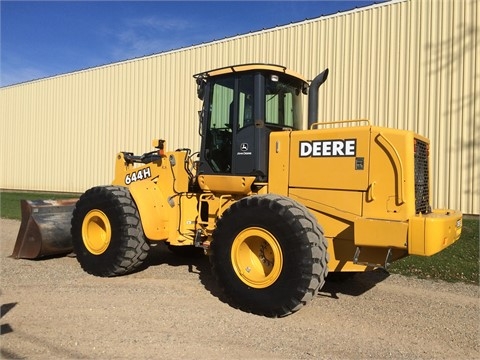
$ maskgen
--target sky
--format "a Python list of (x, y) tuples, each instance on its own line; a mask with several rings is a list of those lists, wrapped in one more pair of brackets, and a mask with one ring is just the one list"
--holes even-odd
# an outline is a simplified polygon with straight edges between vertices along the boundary
[(213, 41), (332, 14), (378, 3), (383, 0), (330, 1), (116, 1), (10, 1), (0, 0), (0, 86), (5, 86), (158, 53)]

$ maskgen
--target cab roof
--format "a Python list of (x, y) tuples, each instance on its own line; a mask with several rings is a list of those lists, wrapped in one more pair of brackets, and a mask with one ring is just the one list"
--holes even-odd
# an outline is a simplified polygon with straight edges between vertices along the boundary
[(204, 78), (217, 76), (232, 73), (244, 72), (248, 71), (261, 70), (272, 71), (286, 74), (296, 78), (300, 80), (308, 86), (308, 82), (303, 76), (296, 72), (288, 69), (284, 66), (271, 64), (257, 63), (252, 63), (250, 64), (246, 64), (234, 65), (220, 68), (208, 71), (194, 75), (194, 78)]

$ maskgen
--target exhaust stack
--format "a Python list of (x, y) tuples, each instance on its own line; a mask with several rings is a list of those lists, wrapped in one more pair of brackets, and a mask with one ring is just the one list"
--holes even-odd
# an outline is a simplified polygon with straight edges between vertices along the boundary
[(320, 86), (327, 80), (329, 69), (327, 68), (313, 79), (310, 86), (309, 90), (308, 99), (308, 129), (310, 129), (312, 124), (318, 122), (318, 91)]

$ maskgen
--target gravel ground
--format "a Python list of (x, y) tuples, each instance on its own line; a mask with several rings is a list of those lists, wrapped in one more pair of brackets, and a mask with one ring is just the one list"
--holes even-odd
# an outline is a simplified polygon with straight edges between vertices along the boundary
[(208, 259), (185, 260), (174, 256), (163, 246), (156, 247), (146, 269), (132, 275), (115, 278), (97, 278), (83, 272), (74, 257), (62, 257), (39, 261), (9, 259), (19, 227), (19, 221), (1, 219), (0, 223), (1, 299), (1, 358), (26, 359), (332, 359), (433, 359), (480, 359), (480, 318), (479, 286), (412, 279), (379, 271), (357, 275), (344, 283), (327, 282), (316, 298), (299, 312), (285, 318), (271, 319), (244, 313), (226, 304), (211, 275)]

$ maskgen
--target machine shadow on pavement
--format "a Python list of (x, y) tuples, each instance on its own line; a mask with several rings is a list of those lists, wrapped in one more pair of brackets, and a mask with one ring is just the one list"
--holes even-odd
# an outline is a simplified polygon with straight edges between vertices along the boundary
[[(168, 249), (165, 244), (161, 243), (156, 246), (152, 247), (143, 267), (140, 271), (148, 267), (164, 264), (177, 267), (185, 267), (189, 273), (193, 273), (198, 274), (200, 281), (211, 294), (223, 302), (227, 302), (224, 295), (211, 271), (211, 266), (208, 257), (197, 251), (185, 251), (181, 253), (174, 253)], [(390, 275), (386, 270), (380, 269), (361, 273), (332, 273), (328, 276), (324, 285), (319, 291), (318, 296), (338, 299), (339, 294), (351, 296), (359, 296), (373, 288), (379, 283), (387, 279)], [(197, 249), (188, 249), (191, 250), (199, 250)]]
[[(171, 251), (164, 242), (150, 248), (148, 257), (139, 271), (141, 271), (147, 267), (165, 264), (176, 267), (185, 267), (189, 273), (198, 274), (199, 279), (204, 286), (210, 293), (221, 301), (227, 303), (226, 299), (211, 270), (211, 265), (208, 257), (202, 253), (201, 249), (189, 247), (185, 247), (185, 251)], [(175, 248), (178, 250), (179, 246)]]
[(376, 270), (358, 273), (332, 273), (328, 276), (324, 285), (319, 291), (318, 296), (327, 297), (338, 299), (338, 294), (353, 296), (360, 296), (376, 286), (379, 283), (387, 279), (390, 275), (385, 269), (377, 269)]

